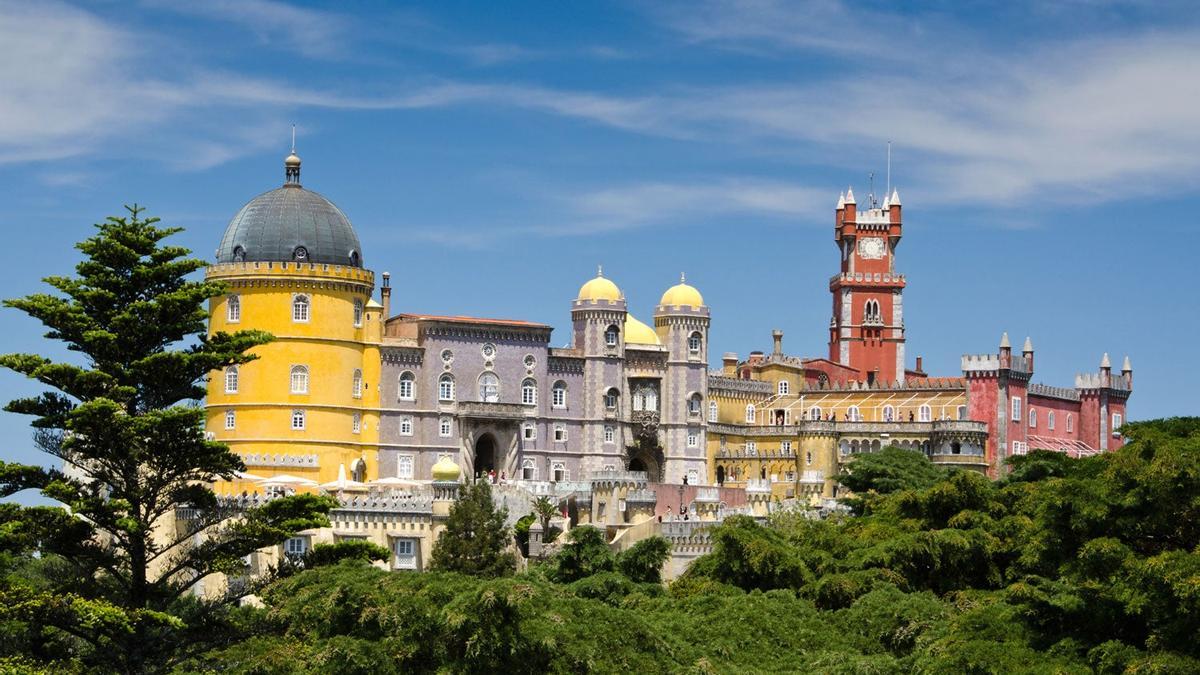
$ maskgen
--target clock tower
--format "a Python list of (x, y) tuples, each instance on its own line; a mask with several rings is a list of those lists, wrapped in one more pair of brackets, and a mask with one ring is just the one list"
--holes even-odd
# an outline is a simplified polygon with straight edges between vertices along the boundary
[(841, 255), (840, 272), (830, 280), (833, 308), (830, 326), (829, 359), (857, 370), (861, 379), (868, 382), (903, 382), (905, 375), (904, 329), (902, 299), (906, 279), (895, 271), (894, 255), (902, 234), (900, 197), (897, 190), (885, 197), (882, 207), (872, 201), (865, 210), (857, 211), (854, 194), (852, 189), (840, 196), (835, 214), (835, 239)]

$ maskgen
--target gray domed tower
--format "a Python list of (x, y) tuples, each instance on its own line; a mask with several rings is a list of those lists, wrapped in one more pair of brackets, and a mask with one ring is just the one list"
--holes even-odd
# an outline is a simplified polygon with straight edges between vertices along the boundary
[(660, 430), (663, 436), (666, 458), (666, 482), (679, 483), (686, 477), (691, 485), (707, 480), (706, 460), (707, 358), (710, 312), (698, 290), (687, 283), (682, 274), (679, 283), (664, 293), (654, 313), (655, 329), (668, 351), (667, 371), (662, 394), (662, 420)]
[[(275, 335), (275, 340), (251, 350), (259, 359), (212, 376), (206, 397), (207, 427), (216, 439), (229, 444), (258, 475), (285, 472), (324, 482), (335, 480), (341, 465), (368, 479), (377, 475), (380, 349), (382, 318), (380, 304), (370, 302), (374, 275), (363, 267), (359, 240), (348, 218), (326, 198), (300, 186), (300, 158), (293, 152), (285, 160), (285, 185), (254, 197), (237, 212), (227, 226), (217, 252), (217, 262), (206, 269), (207, 280), (224, 282), (228, 293), (210, 300), (209, 333), (256, 329)], [(233, 490), (255, 489), (253, 485), (234, 485)]]

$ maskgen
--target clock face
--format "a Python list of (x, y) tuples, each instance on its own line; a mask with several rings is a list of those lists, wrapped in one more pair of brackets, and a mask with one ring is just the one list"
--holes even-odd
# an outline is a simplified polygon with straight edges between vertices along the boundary
[(880, 238), (867, 238), (859, 240), (858, 247), (859, 256), (865, 259), (879, 259), (883, 258), (886, 252), (886, 246), (884, 240)]

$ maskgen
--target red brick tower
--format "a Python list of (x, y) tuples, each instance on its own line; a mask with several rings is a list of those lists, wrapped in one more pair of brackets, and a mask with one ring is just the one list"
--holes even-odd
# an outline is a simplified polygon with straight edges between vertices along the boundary
[(894, 255), (902, 234), (901, 205), (897, 190), (886, 197), (881, 207), (872, 203), (864, 211), (857, 211), (852, 189), (839, 198), (835, 216), (835, 239), (841, 254), (841, 270), (830, 281), (833, 309), (830, 326), (829, 359), (858, 370), (862, 380), (884, 382), (903, 381), (905, 374), (905, 342), (902, 306), (902, 293), (906, 279), (895, 272)]

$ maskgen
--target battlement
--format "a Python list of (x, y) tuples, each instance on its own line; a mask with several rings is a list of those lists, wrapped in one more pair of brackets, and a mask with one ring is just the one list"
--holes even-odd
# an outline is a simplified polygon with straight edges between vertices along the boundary
[(1004, 364), (1004, 360), (1000, 354), (978, 354), (972, 355), (968, 354), (962, 356), (961, 367), (964, 374), (971, 373), (998, 371), (1002, 369), (1006, 369), (1023, 373), (1032, 373), (1031, 359), (1023, 355), (1013, 355), (1007, 358), (1007, 365)]
[(1108, 375), (1108, 385), (1105, 385), (1105, 373), (1085, 373), (1083, 374), (1077, 374), (1075, 380), (1075, 388), (1078, 390), (1085, 390), (1106, 389), (1124, 391), (1132, 391), (1132, 384), (1130, 378), (1126, 375)]
[(906, 280), (905, 275), (885, 272), (867, 273), (858, 272), (852, 273), (846, 273), (834, 274), (830, 279), (831, 285), (841, 282), (845, 283), (854, 282), (871, 282), (896, 286), (901, 287), (906, 284)]
[(1031, 396), (1037, 396), (1072, 401), (1080, 401), (1078, 390), (1072, 388), (1051, 386), (1038, 383), (1031, 383), (1028, 388), (1028, 394)]
[(206, 269), (206, 279), (213, 280), (240, 279), (262, 277), (323, 280), (334, 280), (360, 284), (372, 289), (374, 285), (374, 273), (364, 268), (324, 263), (277, 262), (273, 261), (253, 261), (211, 264)]

